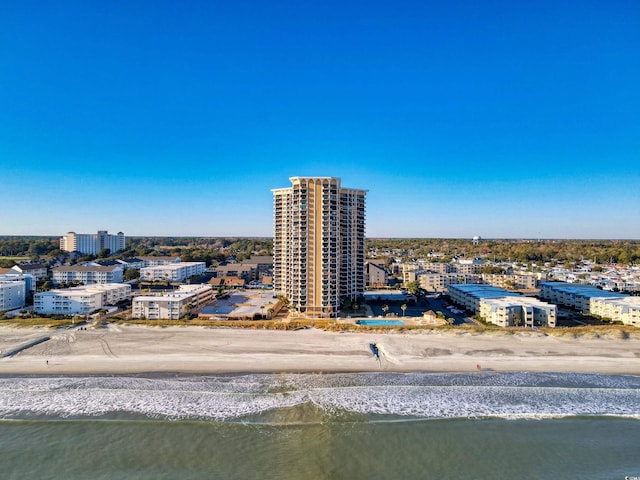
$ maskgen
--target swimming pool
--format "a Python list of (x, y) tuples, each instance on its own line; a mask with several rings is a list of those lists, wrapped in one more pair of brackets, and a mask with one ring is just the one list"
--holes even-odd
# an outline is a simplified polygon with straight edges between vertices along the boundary
[(367, 326), (403, 326), (404, 322), (400, 320), (356, 320), (356, 324)]

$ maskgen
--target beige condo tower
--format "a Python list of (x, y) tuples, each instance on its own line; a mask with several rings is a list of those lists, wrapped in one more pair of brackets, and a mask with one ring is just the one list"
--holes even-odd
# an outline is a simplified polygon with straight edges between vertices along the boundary
[(291, 177), (292, 187), (272, 190), (274, 198), (274, 289), (277, 294), (286, 296), (295, 311), (306, 317), (336, 317), (342, 301), (346, 299), (355, 300), (364, 293), (364, 266), (365, 204), (366, 190), (343, 188), (339, 177)]

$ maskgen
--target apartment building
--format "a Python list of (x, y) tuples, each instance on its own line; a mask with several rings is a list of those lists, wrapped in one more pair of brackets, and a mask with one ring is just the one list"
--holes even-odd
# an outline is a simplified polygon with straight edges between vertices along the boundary
[(622, 324), (640, 327), (640, 297), (634, 296), (626, 296), (622, 297), (595, 297), (590, 300), (590, 314), (603, 318), (609, 319), (616, 322), (622, 322)]
[(140, 268), (140, 280), (145, 281), (160, 281), (181, 282), (193, 276), (201, 275), (205, 272), (206, 268), (205, 262), (181, 262), (177, 263), (171, 263), (148, 267)]
[(18, 274), (31, 275), (38, 281), (44, 281), (48, 278), (48, 274), (47, 267), (39, 263), (24, 263), (18, 264), (10, 268)]
[(483, 266), (481, 260), (475, 259), (461, 259), (452, 262), (456, 273), (469, 274), (467, 275), (477, 274), (481, 274)]
[(402, 277), (402, 281), (405, 286), (409, 283), (417, 280), (419, 274), (424, 273), (424, 271), (421, 266), (417, 263), (402, 263), (401, 266)]
[(106, 231), (99, 231), (95, 234), (80, 234), (73, 232), (69, 232), (60, 238), (60, 249), (63, 251), (95, 255), (104, 249), (108, 249), (113, 253), (120, 251), (125, 250), (125, 236), (123, 232), (119, 232), (114, 235), (110, 234)]
[(557, 319), (557, 306), (543, 302), (531, 297), (519, 296), (506, 296), (508, 297), (488, 298), (480, 300), (480, 316), (488, 322), (502, 327), (517, 326), (531, 327), (538, 326), (555, 327)]
[(482, 299), (506, 297), (511, 296), (520, 296), (518, 293), (506, 291), (500, 288), (484, 284), (456, 284), (448, 286), (448, 294), (452, 302), (463, 307), (468, 310), (477, 313), (480, 311), (480, 302)]
[(114, 265), (112, 266), (69, 266), (57, 267), (52, 269), (52, 282), (56, 285), (63, 283), (70, 284), (76, 282), (85, 285), (115, 283), (123, 283), (123, 267), (120, 265)]
[(181, 262), (180, 257), (176, 256), (140, 256), (136, 258), (142, 262), (142, 265), (135, 268), (149, 267), (167, 265)]
[(172, 292), (159, 295), (150, 295), (134, 297), (132, 304), (132, 316), (135, 318), (143, 318), (153, 320), (163, 319), (174, 320), (180, 319), (192, 310), (209, 303), (214, 297), (214, 290), (208, 285), (181, 285), (178, 290)]
[(444, 274), (451, 273), (455, 273), (455, 266), (449, 263), (437, 262), (422, 262), (421, 265), (424, 270), (431, 272)]
[(340, 177), (291, 177), (291, 187), (272, 190), (274, 198), (274, 290), (288, 298), (298, 313), (307, 317), (337, 316), (342, 301), (348, 298), (354, 300), (363, 294), (365, 285), (364, 270), (365, 208), (366, 190), (346, 188), (342, 187)]
[(540, 297), (553, 303), (573, 308), (584, 313), (590, 313), (591, 307), (591, 299), (596, 298), (623, 298), (628, 296), (620, 293), (602, 290), (592, 285), (561, 282), (545, 282), (540, 285)]
[(255, 264), (235, 263), (231, 263), (224, 265), (220, 265), (216, 267), (216, 274), (218, 278), (227, 277), (236, 277), (244, 280), (247, 282), (256, 281), (259, 279), (257, 266)]
[(0, 281), (0, 312), (21, 308), (25, 306), (26, 290), (26, 281)]
[(383, 265), (373, 262), (365, 262), (365, 285), (368, 287), (377, 287), (386, 286), (388, 283), (388, 273), (386, 269)]
[(533, 274), (481, 274), (482, 281), (490, 285), (502, 288), (523, 289), (532, 289), (536, 288), (537, 282), (537, 277)]
[(48, 314), (77, 315), (86, 315), (102, 308), (106, 306), (113, 305), (125, 300), (129, 300), (131, 296), (131, 286), (128, 284), (103, 284), (99, 285), (83, 286), (73, 288), (36, 293), (34, 297), (34, 309), (37, 313)]
[(462, 284), (478, 284), (482, 283), (482, 279), (480, 275), (463, 274), (453, 273), (433, 273), (426, 271), (420, 271), (417, 276), (421, 288), (428, 292), (447, 292), (449, 285)]
[(557, 307), (531, 297), (527, 297), (495, 287), (488, 285), (476, 285), (462, 284), (460, 285), (450, 285), (449, 290), (449, 295), (452, 301), (458, 305), (464, 306), (468, 310), (477, 313), (488, 322), (504, 327), (513, 326), (520, 326), (529, 327), (542, 326), (555, 327), (557, 319)]
[(30, 274), (20, 274), (13, 270), (9, 269), (8, 268), (8, 272), (0, 274), (0, 281), (7, 282), (17, 282), (21, 281), (25, 283), (26, 293), (34, 292), (36, 288), (36, 279)]

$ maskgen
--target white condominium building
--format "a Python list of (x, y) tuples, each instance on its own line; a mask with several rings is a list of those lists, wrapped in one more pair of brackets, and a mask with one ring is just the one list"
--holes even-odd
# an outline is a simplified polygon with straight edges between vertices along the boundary
[(442, 273), (433, 273), (422, 271), (420, 271), (417, 276), (421, 288), (428, 292), (446, 292), (449, 286), (449, 285), (460, 284), (477, 284), (482, 283), (482, 279), (480, 275), (475, 274)]
[(502, 327), (515, 326), (531, 327), (538, 326), (542, 326), (555, 327), (557, 318), (557, 307), (531, 297), (519, 296), (509, 296), (507, 297), (489, 298), (480, 300), (480, 316), (488, 322)]
[(114, 235), (110, 234), (106, 231), (99, 231), (95, 234), (78, 234), (74, 232), (69, 232), (60, 238), (60, 249), (63, 251), (94, 255), (105, 249), (109, 249), (113, 253), (120, 251), (125, 250), (125, 236), (123, 232), (119, 232)]
[(15, 265), (10, 269), (18, 274), (26, 275), (30, 275), (34, 277), (37, 281), (43, 281), (47, 279), (48, 275), (47, 266), (37, 263), (24, 263), (22, 264)]
[(592, 285), (561, 282), (545, 282), (540, 285), (540, 297), (553, 303), (573, 308), (584, 313), (589, 313), (591, 306), (591, 299), (596, 298), (622, 298), (627, 297), (627, 295), (615, 292), (606, 291), (599, 289)]
[(85, 285), (113, 283), (122, 283), (124, 279), (123, 276), (123, 266), (71, 266), (57, 267), (52, 270), (52, 279), (54, 284), (66, 283), (69, 284), (75, 282)]
[(26, 281), (0, 281), (0, 311), (5, 311), (25, 307), (26, 285)]
[(636, 326), (640, 327), (640, 297), (634, 296), (626, 296), (622, 297), (595, 297), (590, 300), (590, 314), (617, 322), (621, 322), (626, 325)]
[(342, 301), (346, 299), (354, 300), (364, 293), (364, 266), (365, 208), (366, 190), (345, 188), (341, 186), (341, 179), (333, 177), (291, 177), (292, 186), (273, 190), (274, 202), (274, 291), (287, 297), (297, 312), (307, 317), (337, 316)]
[(469, 310), (477, 313), (488, 322), (504, 327), (511, 326), (521, 326), (528, 327), (541, 326), (556, 327), (557, 307), (531, 297), (527, 297), (492, 286), (481, 284), (462, 284), (460, 285), (450, 285), (448, 292), (450, 297), (453, 302), (464, 307)]
[(533, 274), (481, 274), (482, 281), (487, 284), (502, 288), (529, 289), (535, 289), (537, 282), (537, 277)]
[(9, 272), (10, 273), (0, 274), (0, 282), (12, 282), (21, 281), (25, 283), (25, 287), (27, 293), (35, 291), (36, 287), (36, 279), (30, 274), (20, 274), (10, 269)]
[(497, 298), (511, 296), (521, 296), (516, 293), (507, 291), (500, 288), (484, 284), (453, 284), (448, 287), (448, 294), (452, 302), (458, 305), (462, 306), (466, 309), (475, 313), (479, 313), (480, 309), (480, 300), (488, 298)]
[(97, 285), (78, 287), (73, 288), (36, 293), (34, 297), (34, 309), (38, 313), (72, 315), (77, 314), (83, 315), (88, 314), (101, 308), (108, 305), (114, 305), (121, 301), (130, 299), (131, 295), (131, 286), (128, 284), (105, 284), (101, 285)]
[(132, 304), (132, 316), (135, 318), (176, 320), (181, 318), (192, 310), (204, 305), (212, 300), (214, 296), (214, 290), (208, 285), (182, 285), (176, 291), (159, 295), (150, 295), (134, 297)]
[(138, 256), (137, 259), (142, 262), (141, 267), (135, 267), (133, 268), (150, 267), (171, 264), (176, 263), (180, 263), (180, 257), (176, 256)]
[(178, 263), (172, 263), (148, 267), (140, 268), (140, 280), (147, 281), (162, 281), (181, 282), (192, 276), (202, 275), (206, 271), (206, 266), (205, 262), (182, 262)]

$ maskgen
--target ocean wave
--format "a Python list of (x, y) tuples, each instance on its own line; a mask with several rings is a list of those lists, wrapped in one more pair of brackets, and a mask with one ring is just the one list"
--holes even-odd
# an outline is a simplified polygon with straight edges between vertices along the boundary
[(274, 412), (310, 405), (323, 414), (322, 421), (347, 415), (366, 415), (378, 420), (401, 419), (478, 418), (490, 417), (513, 418), (547, 418), (573, 416), (597, 416), (610, 415), (640, 419), (640, 378), (631, 376), (538, 373), (506, 373), (483, 372), (474, 374), (399, 374), (383, 373), (361, 374), (269, 374), (209, 376), (23, 377), (0, 377), (0, 418), (27, 418), (32, 415), (68, 418), (101, 417), (117, 414), (139, 415), (148, 418), (241, 421)]

